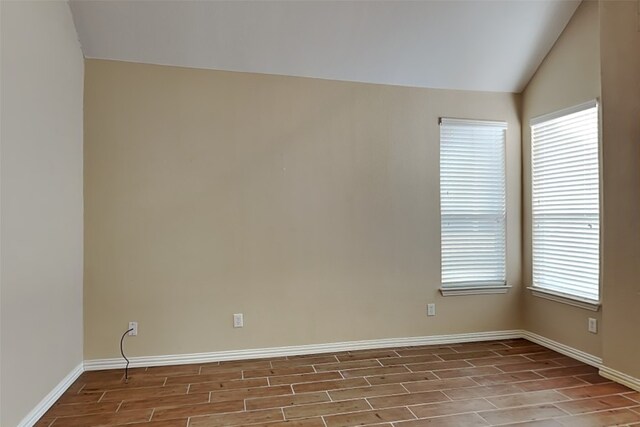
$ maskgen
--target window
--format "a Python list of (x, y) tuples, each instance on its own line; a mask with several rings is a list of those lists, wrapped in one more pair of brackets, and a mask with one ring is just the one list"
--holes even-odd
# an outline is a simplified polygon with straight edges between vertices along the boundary
[(505, 141), (506, 122), (474, 121), (442, 118), (440, 125), (440, 162), (442, 294), (489, 293), (506, 292), (506, 234)]
[(599, 299), (599, 174), (598, 109), (596, 100), (570, 109), (536, 118), (531, 121), (532, 142), (532, 220), (533, 290), (542, 290), (552, 295), (596, 303)]

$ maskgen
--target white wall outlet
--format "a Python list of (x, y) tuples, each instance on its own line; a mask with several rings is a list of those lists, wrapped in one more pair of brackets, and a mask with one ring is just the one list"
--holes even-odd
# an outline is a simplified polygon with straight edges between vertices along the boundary
[(427, 304), (427, 315), (430, 316), (434, 316), (436, 315), (436, 311), (435, 304), (431, 303), (429, 304)]
[(129, 330), (128, 335), (131, 336), (137, 336), (138, 332), (138, 323), (133, 321), (131, 322), (129, 322)]
[(242, 328), (243, 326), (243, 314), (241, 313), (236, 313), (238, 314), (233, 314), (233, 327), (236, 328)]
[(589, 318), (588, 321), (588, 331), (595, 334), (596, 332), (597, 334), (597, 319), (593, 318)]

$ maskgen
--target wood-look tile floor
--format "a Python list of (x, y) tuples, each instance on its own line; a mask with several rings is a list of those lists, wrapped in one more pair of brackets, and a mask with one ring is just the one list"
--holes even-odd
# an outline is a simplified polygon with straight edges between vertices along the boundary
[(454, 345), (395, 348), (243, 361), (132, 369), (128, 385), (123, 382), (123, 370), (85, 372), (43, 417), (36, 426), (71, 427), (75, 426), (202, 427), (209, 426), (310, 427), (383, 426), (387, 427), (520, 425), (525, 426), (640, 426), (640, 394), (599, 376), (596, 369), (525, 340), (508, 340)]

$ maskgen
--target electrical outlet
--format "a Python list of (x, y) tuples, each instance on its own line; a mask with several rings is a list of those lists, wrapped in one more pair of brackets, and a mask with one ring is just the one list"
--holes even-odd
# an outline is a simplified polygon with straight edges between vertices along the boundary
[(138, 332), (138, 323), (134, 321), (130, 321), (132, 322), (129, 322), (129, 330), (128, 335), (131, 336), (137, 336)]
[(589, 318), (588, 321), (588, 331), (595, 334), (597, 333), (597, 319), (593, 318)]
[(241, 313), (237, 313), (239, 314), (233, 314), (233, 327), (236, 328), (242, 328), (243, 326), (243, 314)]
[(430, 316), (435, 316), (436, 314), (435, 304), (431, 303), (429, 304), (427, 304), (427, 315)]

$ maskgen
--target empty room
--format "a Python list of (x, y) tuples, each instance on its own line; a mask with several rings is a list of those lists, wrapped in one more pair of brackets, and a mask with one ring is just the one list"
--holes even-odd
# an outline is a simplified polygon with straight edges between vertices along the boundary
[(640, 426), (640, 0), (45, 0), (0, 0), (0, 427), (352, 427), (467, 427), (474, 426), (581, 427)]

